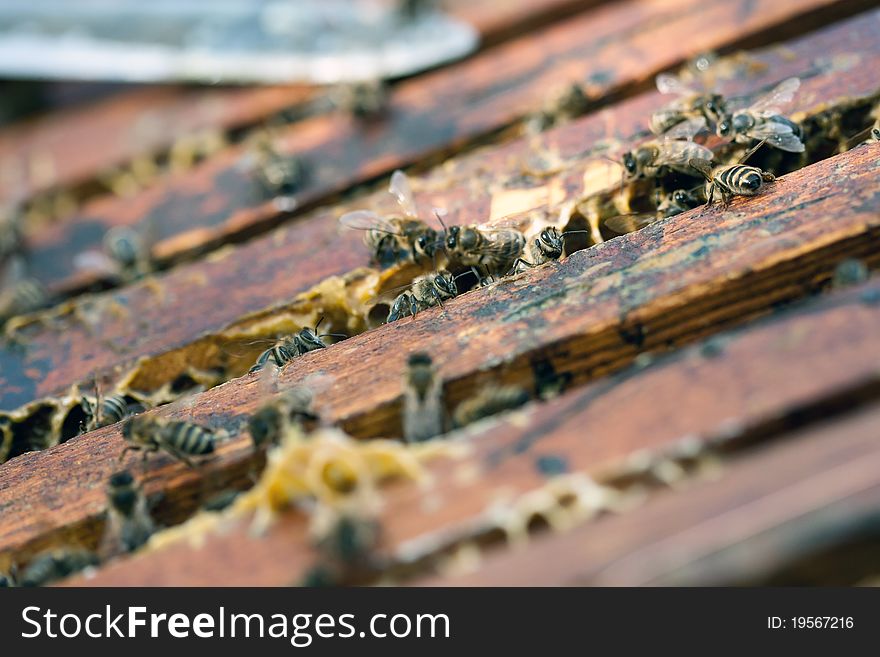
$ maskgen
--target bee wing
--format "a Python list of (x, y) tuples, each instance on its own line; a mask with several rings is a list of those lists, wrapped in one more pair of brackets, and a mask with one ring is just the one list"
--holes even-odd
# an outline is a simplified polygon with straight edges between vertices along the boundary
[(781, 150), (792, 152), (804, 152), (805, 148), (799, 137), (795, 134), (792, 126), (785, 123), (770, 121), (766, 121), (748, 132), (749, 136), (759, 140), (765, 140), (772, 145)]
[(9, 259), (4, 271), (2, 281), (2, 287), (11, 286), (27, 278), (27, 267), (23, 258), (19, 255), (12, 255)]
[(690, 159), (704, 159), (711, 162), (714, 156), (711, 150), (703, 146), (690, 141), (678, 140), (663, 140), (659, 145), (659, 153), (655, 162), (656, 165), (682, 165), (687, 164)]
[(281, 369), (272, 362), (267, 362), (261, 370), (258, 379), (257, 385), (262, 395), (267, 397), (275, 395), (279, 391), (278, 380), (278, 376)]
[(769, 92), (761, 96), (751, 104), (750, 111), (762, 114), (774, 114), (779, 112), (779, 108), (791, 101), (801, 84), (799, 78), (795, 77), (784, 80), (780, 83)]
[(636, 231), (658, 220), (657, 216), (653, 214), (635, 214), (631, 215), (620, 215), (608, 218), (602, 223), (610, 230), (621, 235)]
[(693, 158), (688, 161), (688, 165), (695, 170), (704, 176), (707, 180), (711, 180), (712, 173), (711, 160), (700, 158)]
[(85, 272), (108, 276), (117, 276), (120, 272), (120, 268), (118, 263), (103, 251), (91, 249), (76, 254), (73, 260), (74, 268), (81, 272)]
[(685, 139), (690, 141), (699, 133), (707, 129), (707, 121), (702, 115), (697, 117), (693, 117), (675, 125), (663, 134), (664, 139), (676, 140)]
[(395, 170), (392, 175), (389, 187), (389, 192), (394, 195), (401, 207), (405, 215), (409, 217), (417, 217), (418, 215), (414, 198), (408, 178), (401, 170)]
[(339, 219), (339, 223), (345, 228), (353, 230), (375, 230), (392, 234), (400, 234), (394, 225), (374, 212), (367, 210), (357, 210), (342, 215)]
[(661, 73), (656, 76), (655, 81), (658, 91), (663, 94), (677, 94), (682, 95), (687, 94), (696, 93), (696, 90), (684, 84), (678, 76), (670, 73)]

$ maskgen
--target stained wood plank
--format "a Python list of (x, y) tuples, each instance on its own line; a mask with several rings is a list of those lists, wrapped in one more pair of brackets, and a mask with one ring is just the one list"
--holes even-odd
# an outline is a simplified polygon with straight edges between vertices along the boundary
[(728, 467), (719, 480), (660, 495), (632, 513), (603, 518), (568, 533), (537, 540), (528, 549), (489, 556), (481, 563), (478, 571), (464, 576), (433, 577), (413, 582), (418, 585), (467, 586), (707, 586), (731, 585), (771, 575), (777, 568), (835, 543), (851, 539), (857, 527), (875, 517), (880, 499), (880, 444), (876, 438), (880, 429), (880, 408), (874, 406), (857, 414), (792, 435), (785, 443), (756, 453)]
[[(392, 95), (389, 119), (368, 129), (344, 114), (319, 115), (294, 124), (280, 133), (276, 144), (282, 153), (302, 155), (309, 163), (310, 177), (296, 196), (296, 211), (304, 210), (350, 187), (410, 163), (453, 150), (511, 124), (544, 104), (547, 94), (573, 81), (580, 82), (595, 100), (647, 82), (657, 72), (703, 50), (783, 37), (789, 29), (805, 30), (832, 15), (839, 16), (871, 5), (863, 0), (677, 0), (661, 3), (639, 0), (608, 5), (511, 42), (457, 65), (400, 84)], [(129, 199), (101, 198), (52, 228), (28, 235), (31, 263), (36, 274), (52, 287), (70, 288), (75, 253), (97, 247), (106, 229), (112, 225), (148, 226), (155, 239), (154, 255), (161, 260), (187, 257), (218, 244), (262, 231), (288, 217), (289, 212), (265, 196), (245, 165), (247, 154), (242, 145), (220, 152), (186, 174), (162, 182)], [(74, 286), (87, 282), (79, 275)]]
[[(317, 408), (327, 419), (362, 437), (398, 435), (402, 364), (407, 353), (427, 348), (440, 365), (451, 405), (467, 397), (488, 380), (497, 379), (533, 387), (533, 366), (549, 364), (576, 385), (624, 367), (642, 350), (659, 350), (685, 343), (814, 291), (842, 257), (865, 257), (876, 263), (880, 220), (880, 161), (876, 145), (857, 149), (781, 178), (766, 195), (733, 202), (728, 210), (718, 207), (686, 213), (587, 251), (578, 252), (557, 265), (533, 270), (498, 286), (477, 290), (418, 316), (415, 321), (396, 322), (295, 360), (281, 372), (281, 384), (293, 384), (319, 372), (336, 383), (318, 398)], [(123, 441), (113, 426), (75, 439), (47, 451), (22, 455), (0, 467), (0, 506), (15, 525), (4, 533), (2, 548), (30, 549), (59, 539), (62, 534), (92, 536), (102, 503), (100, 485), (117, 465), (115, 459)], [(202, 478), (160, 459), (149, 468), (147, 486), (164, 489), (171, 518), (205, 486), (223, 486), (224, 476), (240, 477), (250, 454), (247, 435), (225, 443), (215, 464)], [(257, 407), (265, 393), (256, 375), (235, 380), (201, 394), (190, 411), (197, 420), (228, 426)], [(837, 349), (832, 360), (847, 377), (867, 363), (874, 374), (877, 366), (861, 352), (852, 366), (844, 366)], [(878, 306), (856, 305), (874, 321)], [(161, 407), (152, 412), (162, 415), (181, 411)], [(667, 412), (674, 413), (682, 405), (670, 403)], [(763, 371), (766, 359), (755, 358)], [(830, 381), (831, 373), (815, 380)], [(50, 490), (45, 481), (57, 482)]]
[[(52, 189), (77, 187), (93, 181), (101, 173), (128, 163), (137, 157), (165, 153), (176, 140), (207, 130), (228, 131), (255, 124), (261, 120), (314, 98), (317, 90), (306, 85), (241, 88), (208, 88), (155, 85), (135, 88), (69, 111), (56, 112), (4, 128), (0, 133), (0, 198), (5, 203), (15, 204)], [(503, 2), (496, 0), (452, 0), (446, 4), (446, 11), (475, 26), (485, 43), (499, 43), (526, 27), (534, 27), (583, 10), (595, 2), (580, 0), (551, 0)]]
[[(224, 353), (208, 348), (177, 352), (206, 335), (216, 334), (242, 317), (300, 295), (330, 276), (340, 276), (367, 264), (367, 254), (356, 232), (338, 232), (335, 219), (344, 207), (317, 211), (297, 222), (243, 246), (223, 252), (203, 262), (182, 266), (158, 278), (158, 284), (143, 283), (74, 304), (74, 313), (31, 331), (24, 349), (4, 347), (0, 352), (0, 371), (6, 383), (0, 399), (0, 408), (10, 409), (44, 395), (57, 394), (76, 382), (87, 382), (95, 369), (101, 372), (146, 357), (165, 382), (177, 376), (188, 363), (205, 368), (221, 365)], [(647, 115), (668, 99), (651, 92), (533, 139), (523, 139), (458, 158), (414, 182), (420, 206), (426, 213), (431, 206), (448, 207), (450, 223), (461, 223), (481, 217), (556, 205), (596, 193), (610, 184), (605, 165), (595, 159), (594, 149), (606, 138), (627, 139), (644, 127)], [(794, 109), (807, 110), (838, 99), (876, 94), (877, 85), (870, 72), (880, 63), (880, 49), (874, 36), (880, 13), (872, 12), (800, 39), (753, 55), (755, 75), (733, 80), (724, 88), (733, 93), (754, 92), (792, 74), (806, 78)], [(539, 172), (544, 160), (561, 169), (537, 183), (521, 181), (523, 163), (534, 163)], [(391, 210), (389, 196), (383, 191), (351, 206)], [(812, 60), (819, 51), (829, 61), (846, 61), (852, 64), (841, 71), (820, 67)], [(95, 329), (81, 318), (99, 317), (101, 340), (95, 339)]]
[[(501, 512), (550, 481), (541, 466), (542, 459), (553, 459), (567, 474), (584, 473), (601, 480), (635, 452), (664, 452), (683, 439), (719, 445), (766, 443), (825, 413), (857, 403), (864, 394), (876, 398), (880, 385), (877, 372), (878, 336), (873, 329), (880, 307), (863, 302), (877, 296), (880, 286), (876, 281), (869, 287), (836, 295), (813, 305), (727, 337), (722, 350), (708, 357), (705, 349), (692, 347), (646, 369), (625, 372), (493, 424), (477, 426), (459, 438), (474, 449), (465, 459), (440, 461), (430, 469), (434, 483), (427, 491), (410, 484), (387, 487), (382, 511), (383, 554), (405, 562), (493, 529)], [(86, 583), (93, 585), (276, 585), (297, 582), (314, 559), (305, 536), (304, 518), (294, 512), (284, 516), (261, 539), (250, 535), (250, 518), (228, 524), (195, 547), (186, 540), (109, 565)], [(834, 459), (855, 459), (870, 447), (874, 460), (857, 471), (876, 479), (877, 441), (860, 430), (858, 450), (849, 445), (824, 440), (822, 449), (810, 450), (810, 440), (788, 440), (784, 458), (757, 456), (746, 486), (732, 465), (729, 478), (739, 482), (736, 491), (751, 490), (754, 495), (796, 479), (805, 460), (813, 470), (827, 464), (825, 491), (855, 482), (837, 467)], [(668, 519), (671, 528), (727, 511), (742, 515), (736, 494), (712, 495), (697, 503), (701, 488), (678, 493), (674, 511), (656, 516), (637, 510), (609, 522), (626, 523), (638, 537), (662, 533)], [(540, 580), (544, 552), (536, 542), (535, 559), (498, 556), (498, 563), (530, 564), (519, 573), (522, 583), (564, 583), (556, 580)], [(596, 539), (601, 526), (572, 534), (577, 545), (586, 543), (613, 559), (615, 542)], [(804, 455), (785, 468), (785, 461), (802, 446)], [(699, 535), (704, 538), (719, 535), (708, 528)], [(560, 571), (573, 561), (558, 559)], [(545, 543), (564, 542), (565, 537), (545, 539)], [(503, 581), (488, 572), (492, 584)], [(876, 434), (876, 410), (871, 415)], [(785, 508), (795, 517), (794, 505)], [(270, 558), (283, 552), (286, 559)]]

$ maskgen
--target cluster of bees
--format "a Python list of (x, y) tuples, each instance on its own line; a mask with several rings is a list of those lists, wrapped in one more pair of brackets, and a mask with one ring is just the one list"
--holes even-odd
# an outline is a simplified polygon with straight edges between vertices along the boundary
[[(775, 179), (774, 174), (744, 162), (763, 145), (792, 153), (805, 152), (802, 128), (780, 112), (801, 86), (798, 78), (789, 78), (749, 103), (685, 83), (683, 77), (663, 74), (657, 77), (658, 90), (678, 97), (650, 117), (649, 127), (656, 137), (620, 155), (624, 183), (644, 179), (657, 181), (656, 213), (623, 215), (604, 220), (613, 232), (624, 233), (720, 198), (726, 204), (734, 196), (755, 196)], [(411, 263), (429, 272), (418, 276), (390, 301), (387, 322), (414, 315), (458, 296), (462, 276), (471, 276), (477, 287), (492, 285), (507, 276), (563, 258), (566, 235), (578, 232), (547, 225), (530, 238), (515, 224), (445, 226), (442, 212), (435, 209), (437, 228), (420, 219), (407, 176), (398, 170), (392, 175), (389, 189), (400, 211), (387, 217), (366, 209), (347, 213), (338, 219), (343, 228), (362, 231), (373, 263), (382, 268)], [(405, 370), (402, 421), (404, 440), (413, 443), (426, 441), (490, 415), (521, 406), (531, 397), (517, 386), (489, 387), (448, 413), (443, 396), (443, 384), (428, 353), (410, 354)], [(141, 413), (145, 407), (120, 394), (92, 401), (84, 397), (85, 431), (120, 422), (126, 445), (121, 457), (131, 450), (141, 451), (145, 461), (151, 453), (164, 452), (194, 468), (198, 459), (210, 457), (223, 433), (195, 422), (165, 419)], [(116, 472), (108, 481), (108, 523), (100, 551), (106, 556), (130, 552), (144, 545), (155, 530), (146, 497), (129, 470)], [(312, 406), (314, 391), (304, 385), (274, 396), (248, 419), (247, 426), (256, 450), (278, 444), (293, 425), (308, 433), (322, 423)], [(131, 280), (151, 270), (143, 239), (131, 230), (115, 229), (108, 233), (102, 253), (87, 253), (90, 262), (83, 264)], [(346, 335), (319, 332), (321, 322), (281, 340), (261, 354), (251, 370), (275, 372), (297, 357), (328, 346), (324, 339)], [(301, 185), (305, 174), (301, 163), (282, 157), (267, 140), (257, 144), (260, 176), (272, 194), (292, 192)], [(39, 555), (17, 581), (40, 585), (97, 563), (95, 555), (73, 551)], [(0, 293), (0, 320), (46, 304), (45, 293), (23, 276), (21, 283), (5, 284)], [(738, 163), (716, 164), (713, 151), (695, 140), (709, 134), (749, 147)], [(0, 256), (17, 263), (18, 231), (11, 221), (0, 227)], [(379, 95), (368, 90), (345, 102), (363, 107), (363, 117), (375, 116), (385, 105)], [(343, 552), (347, 536), (363, 530), (342, 518), (338, 532), (325, 536), (330, 552)], [(679, 181), (681, 177), (704, 180), (699, 186), (669, 189), (668, 179)], [(880, 141), (880, 118), (869, 129), (868, 141)], [(573, 113), (581, 110), (586, 99), (569, 93)], [(14, 580), (0, 576), (0, 585)]]

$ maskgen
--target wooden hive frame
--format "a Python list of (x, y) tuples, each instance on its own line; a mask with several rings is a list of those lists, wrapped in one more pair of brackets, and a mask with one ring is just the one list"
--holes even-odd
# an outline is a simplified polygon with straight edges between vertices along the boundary
[[(196, 470), (163, 455), (128, 463), (156, 504), (152, 513), (168, 529), (139, 553), (106, 562), (76, 585), (287, 585), (304, 581), (317, 558), (306, 512), (292, 507), (255, 535), (253, 507), (243, 503), (222, 515), (198, 511), (217, 492), (250, 488), (266, 462), (243, 427), (267, 397), (266, 376), (246, 372), (268, 340), (326, 319), (322, 329), (351, 336), (327, 349), (307, 354), (282, 368), (275, 383), (280, 389), (319, 377), (330, 382), (314, 399), (320, 418), (362, 441), (345, 449), (369, 450), (377, 438), (401, 438), (402, 375), (408, 353), (427, 350), (437, 364), (449, 408), (493, 385), (520, 385), (532, 400), (522, 410), (458, 430), (436, 450), (402, 448), (425, 478), (378, 483), (381, 568), (367, 577), (342, 577), (338, 583), (495, 584), (675, 584), (788, 582), (853, 583), (877, 572), (869, 557), (842, 569), (841, 560), (876, 538), (859, 524), (876, 500), (876, 455), (880, 290), (874, 279), (846, 290), (831, 282), (841, 261), (858, 258), (869, 270), (880, 265), (880, 170), (876, 143), (847, 150), (850, 136), (871, 121), (880, 96), (877, 80), (879, 12), (853, 0), (794, 2), (583, 2), (451, 4), (483, 32), (487, 47), (470, 58), (392, 85), (390, 115), (369, 127), (317, 103), (293, 117), (278, 132), (281, 151), (304, 156), (314, 171), (292, 207), (253, 195), (253, 176), (241, 167), (250, 128), (293, 104), (313, 103), (322, 93), (307, 88), (222, 91), (143, 90), (0, 134), (0, 158), (36, 159), (47, 150), (59, 162), (77, 144), (66, 139), (110, 126), (89, 157), (69, 162), (51, 179), (30, 179), (7, 198), (28, 203), (65, 190), (84, 199), (80, 208), (26, 224), (27, 257), (34, 271), (57, 296), (52, 308), (10, 322), (0, 353), (0, 457), (0, 570), (61, 546), (97, 547), (105, 528), (105, 486), (124, 444), (119, 424), (79, 434), (80, 396), (95, 382), (159, 406), (147, 413), (202, 422), (227, 432), (214, 457)], [(620, 169), (606, 160), (644, 139), (648, 116), (669, 100), (648, 88), (654, 75), (708, 49), (721, 51), (724, 94), (755, 96), (786, 77), (799, 76), (803, 85), (789, 110), (805, 129), (806, 154), (784, 158), (761, 152), (755, 162), (781, 175), (761, 196), (691, 210), (612, 240), (602, 220), (652, 203), (644, 183), (621, 184)], [(376, 270), (357, 233), (338, 230), (337, 217), (356, 207), (392, 212), (394, 202), (381, 188), (396, 167), (409, 167), (419, 208), (444, 207), (448, 226), (517, 216), (529, 234), (550, 223), (589, 232), (563, 259), (470, 292), (408, 320), (380, 325), (370, 299), (420, 273), (413, 265)], [(174, 132), (133, 144), (117, 137), (124, 124), (153, 111), (184, 132), (211, 128), (233, 136), (189, 170), (167, 173), (127, 198), (101, 192), (94, 184), (107, 169), (169, 150)], [(159, 271), (139, 281), (100, 280), (73, 267), (74, 254), (97, 246), (109, 226), (155, 227), (152, 259)], [(538, 134), (524, 128), (558, 90), (576, 81), (590, 100), (583, 113)], [(736, 159), (744, 149), (708, 140), (719, 157)], [(730, 517), (734, 530), (717, 533), (718, 518)], [(191, 392), (187, 406), (162, 405)]]

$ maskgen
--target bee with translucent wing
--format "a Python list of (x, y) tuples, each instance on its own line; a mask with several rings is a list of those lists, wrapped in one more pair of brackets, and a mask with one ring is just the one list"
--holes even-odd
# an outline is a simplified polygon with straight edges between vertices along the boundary
[(364, 242), (371, 252), (372, 260), (380, 266), (385, 267), (398, 263), (413, 262), (420, 264), (432, 261), (442, 241), (435, 230), (419, 219), (412, 191), (407, 176), (399, 170), (392, 173), (389, 191), (395, 198), (402, 211), (400, 216), (381, 217), (377, 213), (367, 210), (358, 210), (344, 214), (338, 221), (345, 228), (365, 231)]
[(269, 361), (280, 368), (293, 359), (311, 351), (328, 347), (323, 341), (323, 337), (336, 337), (345, 338), (349, 336), (334, 333), (318, 334), (318, 329), (324, 318), (322, 316), (314, 328), (304, 327), (297, 333), (281, 340), (261, 354), (254, 365), (248, 372), (260, 371)]
[(656, 79), (657, 89), (664, 94), (675, 94), (680, 97), (653, 113), (650, 122), (650, 130), (657, 135), (665, 135), (673, 128), (685, 121), (692, 122), (696, 127), (695, 132), (710, 126), (714, 127), (727, 113), (727, 103), (721, 94), (699, 90), (683, 82), (680, 77), (667, 73), (660, 73)]
[(706, 179), (706, 191), (707, 205), (711, 205), (716, 190), (720, 193), (724, 204), (728, 204), (733, 196), (753, 196), (758, 194), (766, 184), (775, 180), (775, 176), (770, 172), (766, 172), (757, 167), (748, 166), (743, 163), (766, 142), (762, 141), (743, 155), (738, 164), (717, 166), (713, 169), (710, 162), (703, 160), (692, 161), (692, 166), (703, 174)]
[(0, 324), (15, 316), (36, 311), (46, 306), (50, 300), (49, 294), (43, 285), (36, 279), (28, 275), (24, 259), (17, 255), (13, 255), (8, 261), (0, 289)]
[(393, 302), (387, 319), (388, 323), (407, 316), (414, 316), (419, 312), (437, 305), (443, 306), (443, 301), (451, 299), (458, 295), (458, 290), (455, 278), (451, 273), (445, 270), (439, 270), (417, 277), (413, 282), (408, 290), (400, 294)]
[(428, 440), (444, 432), (445, 426), (445, 410), (443, 398), (443, 383), (439, 376), (431, 358), (427, 353), (417, 352), (409, 356), (404, 377), (403, 422), (404, 441), (409, 442), (419, 442)]
[(664, 168), (680, 172), (689, 175), (697, 175), (689, 163), (693, 160), (698, 159), (712, 161), (714, 155), (708, 148), (690, 141), (671, 139), (661, 139), (646, 142), (634, 149), (623, 154), (622, 161), (626, 176), (630, 181), (639, 178), (654, 178), (659, 176)]
[(156, 528), (150, 516), (148, 504), (142, 489), (128, 470), (123, 470), (113, 474), (110, 478), (107, 489), (108, 503), (108, 518), (100, 552), (106, 557), (135, 551), (146, 543)]
[(790, 78), (780, 83), (769, 92), (761, 96), (745, 109), (738, 109), (718, 122), (717, 134), (721, 137), (733, 140), (738, 143), (750, 143), (754, 141), (764, 141), (768, 144), (783, 151), (799, 153), (806, 149), (802, 141), (803, 134), (799, 125), (779, 113), (780, 107), (791, 101), (800, 86), (800, 79)]

